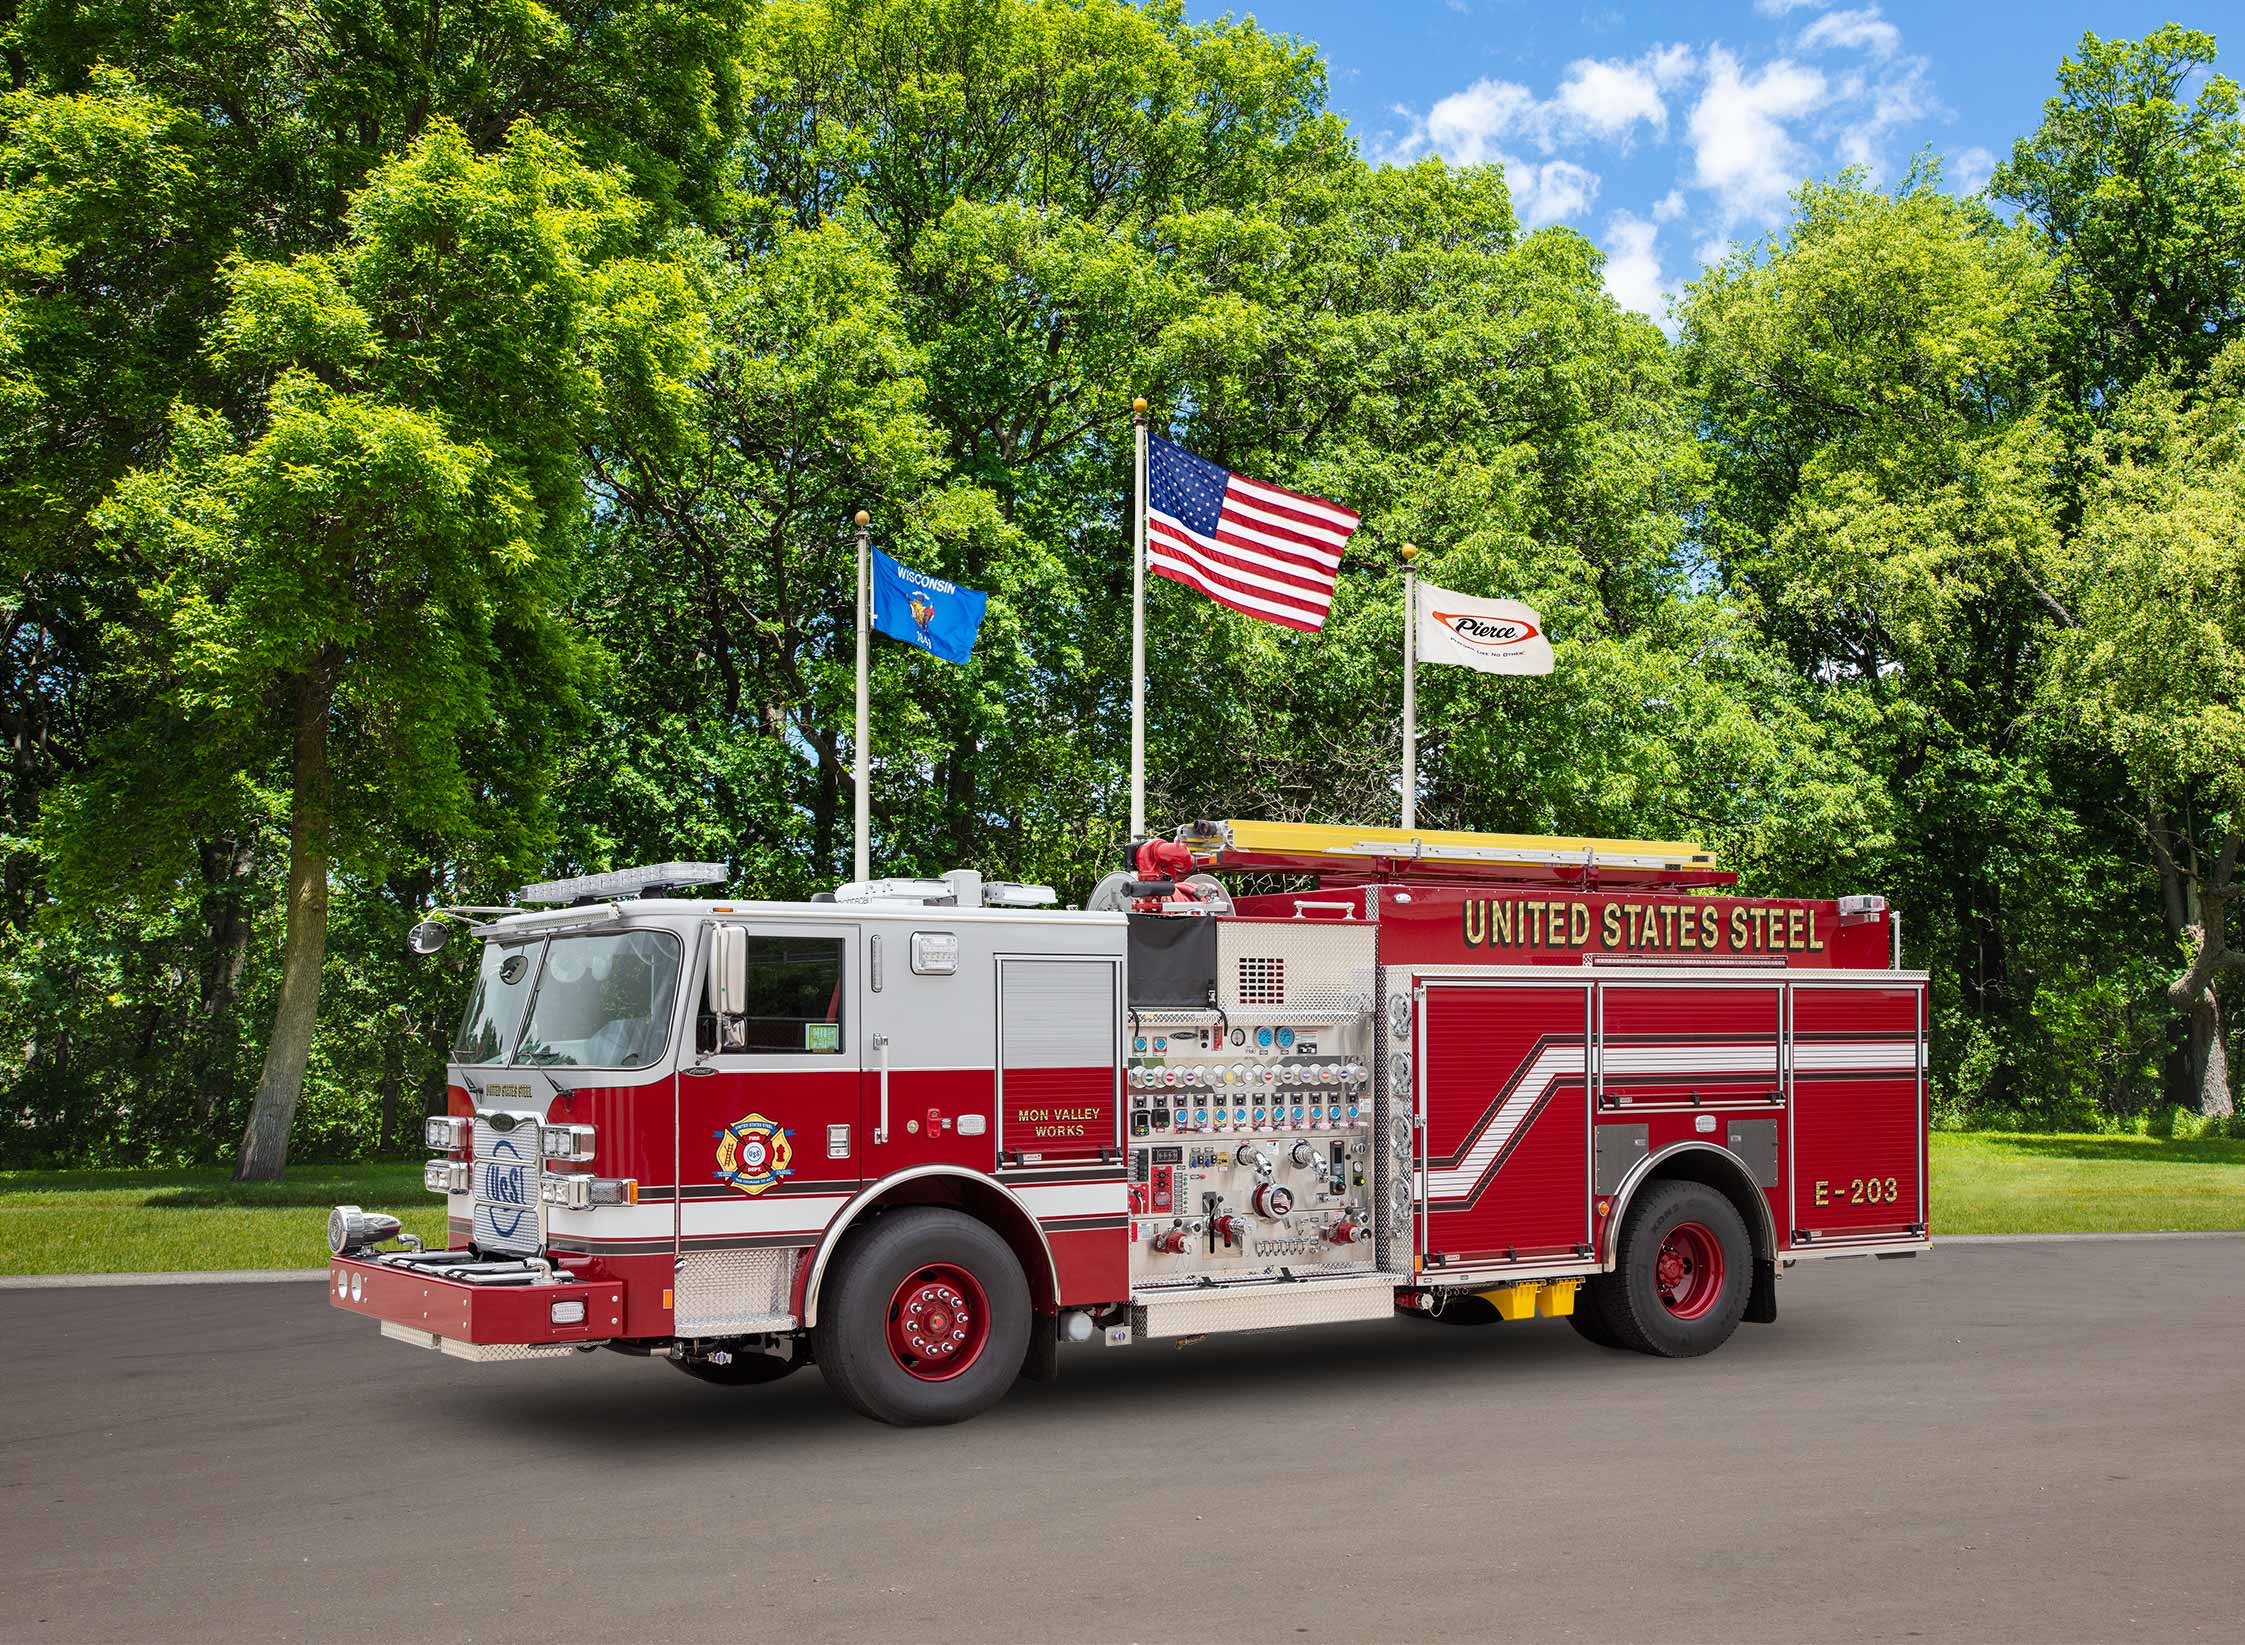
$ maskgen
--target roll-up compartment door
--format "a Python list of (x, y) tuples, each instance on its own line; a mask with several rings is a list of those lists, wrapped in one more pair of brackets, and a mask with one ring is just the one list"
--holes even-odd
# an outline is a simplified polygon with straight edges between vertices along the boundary
[(1120, 1034), (1119, 965), (1109, 957), (1002, 958), (999, 962), (999, 1101), (1001, 1158), (1025, 1162), (1094, 1159), (1120, 1147)]

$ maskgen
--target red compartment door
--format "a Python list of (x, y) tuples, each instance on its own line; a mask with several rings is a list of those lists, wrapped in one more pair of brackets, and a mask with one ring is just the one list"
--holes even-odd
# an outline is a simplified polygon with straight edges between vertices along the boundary
[(1418, 1025), (1419, 1100), (1423, 1122), (1422, 1190), (1425, 1222), (1422, 1248), (1431, 1262), (1449, 1266), (1522, 1264), (1573, 1254), (1591, 1240), (1588, 1061), (1589, 984), (1497, 983), (1428, 983)]
[(1770, 1104), (1780, 1093), (1780, 1014), (1781, 982), (1745, 984), (1605, 983), (1599, 988), (1599, 1098), (1609, 1108)]
[(1792, 1243), (1798, 1245), (1912, 1236), (1926, 1227), (1926, 1114), (1923, 1075), (1924, 988), (1920, 982), (1871, 985), (1798, 985), (1793, 988)]

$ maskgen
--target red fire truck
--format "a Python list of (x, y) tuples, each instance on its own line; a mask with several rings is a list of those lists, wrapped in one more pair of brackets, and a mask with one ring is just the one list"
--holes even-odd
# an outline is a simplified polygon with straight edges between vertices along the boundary
[[(718, 1384), (765, 1383), (814, 1360), (846, 1403), (894, 1424), (956, 1421), (990, 1406), (1019, 1375), (1055, 1375), (1061, 1347), (1406, 1316), (1452, 1324), (1565, 1316), (1591, 1343), (1669, 1357), (1709, 1352), (1743, 1321), (1774, 1320), (1778, 1275), (1806, 1258), (1912, 1255), (1928, 1247), (1925, 975), (1901, 969), (1897, 919), (1881, 896), (1792, 901), (1726, 895), (1736, 879), (1690, 845), (1221, 821), (1138, 843), (1082, 910), (972, 872), (848, 885), (804, 904), (686, 898), (723, 868), (677, 863), (526, 888), (523, 908), (448, 911), (484, 945), (450, 1065), (448, 1114), (428, 1121), (427, 1187), (447, 1196), (448, 1250), (423, 1249), (390, 1218), (338, 1206), (330, 1219), (330, 1301), (398, 1340), (475, 1361), (559, 1357), (600, 1348), (657, 1358)], [(423, 952), (443, 941), (439, 921), (415, 932)]]

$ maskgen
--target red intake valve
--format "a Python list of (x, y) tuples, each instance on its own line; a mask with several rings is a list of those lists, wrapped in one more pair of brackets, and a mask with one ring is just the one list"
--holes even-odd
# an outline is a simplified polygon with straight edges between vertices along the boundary
[(1229, 1246), (1243, 1243), (1248, 1228), (1236, 1213), (1226, 1212), (1215, 1217), (1213, 1226), (1216, 1232)]
[(1345, 1217), (1328, 1228), (1328, 1238), (1334, 1243), (1343, 1245), (1363, 1242), (1371, 1238), (1371, 1229), (1350, 1217)]
[(1156, 1252), (1167, 1254), (1181, 1254), (1187, 1249), (1192, 1231), (1180, 1223), (1155, 1235), (1149, 1243)]

